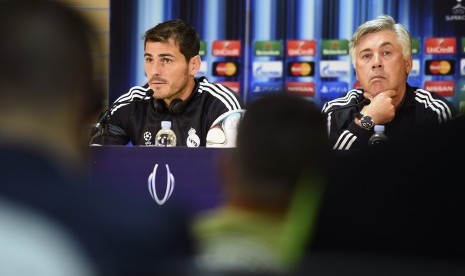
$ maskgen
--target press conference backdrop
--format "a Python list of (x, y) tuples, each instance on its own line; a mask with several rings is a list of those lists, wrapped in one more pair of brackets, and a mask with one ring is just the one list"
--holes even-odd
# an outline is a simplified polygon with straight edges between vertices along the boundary
[(306, 97), (321, 105), (357, 86), (357, 81), (348, 52), (348, 43), (357, 26), (382, 14), (390, 15), (409, 29), (413, 38), (413, 67), (408, 80), (411, 85), (422, 87), (445, 96), (464, 112), (465, 108), (465, 4), (460, 0), (265, 0), (156, 0), (121, 1), (112, 0), (110, 4), (111, 13), (110, 24), (110, 100), (113, 101), (130, 87), (145, 84), (142, 34), (148, 29), (161, 22), (175, 18), (183, 18), (195, 27), (202, 41), (200, 53), (203, 62), (199, 75), (205, 75), (212, 81), (224, 83), (243, 96), (246, 102), (266, 94), (283, 91)]

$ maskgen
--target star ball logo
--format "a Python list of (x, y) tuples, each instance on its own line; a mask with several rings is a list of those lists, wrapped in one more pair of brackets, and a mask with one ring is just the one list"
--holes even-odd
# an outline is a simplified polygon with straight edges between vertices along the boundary
[(315, 62), (289, 62), (288, 65), (287, 71), (289, 76), (300, 77), (314, 76), (315, 74), (314, 65), (315, 67)]
[(451, 75), (455, 74), (455, 60), (449, 59), (445, 60), (426, 60), (425, 63), (425, 74), (428, 75)]
[(451, 14), (446, 15), (445, 18), (446, 21), (465, 21), (465, 7), (461, 4), (462, 0), (456, 0), (457, 2), (457, 4), (451, 8)]
[(239, 72), (239, 64), (236, 62), (228, 61), (224, 61), (226, 62), (213, 62), (213, 75), (215, 76), (228, 77), (233, 77), (238, 76)]

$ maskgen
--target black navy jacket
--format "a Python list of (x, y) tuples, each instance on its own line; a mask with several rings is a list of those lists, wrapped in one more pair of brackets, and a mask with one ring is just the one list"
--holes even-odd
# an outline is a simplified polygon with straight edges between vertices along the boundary
[[(404, 100), (396, 111), (395, 118), (390, 122), (385, 124), (385, 132), (390, 140), (395, 140), (401, 137), (407, 132), (411, 132), (417, 129), (423, 129), (436, 126), (452, 119), (457, 113), (455, 107), (443, 97), (438, 94), (408, 85)], [(375, 132), (372, 130), (367, 130), (358, 126), (353, 120), (363, 107), (362, 105), (354, 105), (357, 103), (362, 103), (364, 99), (362, 89), (353, 89), (343, 96), (330, 101), (324, 104), (322, 111), (327, 119), (327, 124), (330, 142), (333, 148), (337, 150), (362, 149), (367, 148), (369, 138)], [(353, 106), (342, 109), (334, 110), (333, 109), (345, 106)]]
[(144, 145), (149, 146), (154, 145), (154, 140), (156, 133), (161, 129), (161, 121), (168, 120), (172, 122), (172, 128), (176, 135), (177, 139), (177, 146), (184, 146), (193, 147), (206, 146), (206, 139), (207, 133), (214, 121), (220, 116), (228, 111), (244, 109), (244, 103), (237, 93), (227, 87), (220, 84), (207, 82), (209, 81), (205, 78), (196, 79), (196, 86), (194, 87), (193, 94), (186, 102), (182, 113), (173, 113), (159, 100), (146, 96), (147, 91), (150, 89), (148, 85), (132, 87), (127, 93), (119, 97), (115, 102), (133, 100), (137, 100), (134, 103), (117, 105), (111, 111), (107, 127), (108, 129), (103, 131), (103, 134), (93, 139), (92, 144), (109, 145), (124, 145), (131, 143), (134, 145)]

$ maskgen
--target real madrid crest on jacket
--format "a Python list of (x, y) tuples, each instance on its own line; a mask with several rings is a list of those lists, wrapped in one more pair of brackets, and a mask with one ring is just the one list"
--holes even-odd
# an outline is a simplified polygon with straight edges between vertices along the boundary
[(244, 109), (244, 103), (237, 93), (222, 84), (211, 83), (203, 77), (195, 80), (196, 84), (192, 93), (187, 100), (176, 99), (168, 106), (161, 100), (157, 100), (152, 97), (148, 85), (132, 87), (127, 93), (119, 97), (112, 106), (107, 123), (101, 132), (92, 140), (91, 144), (104, 145), (125, 145), (130, 143), (134, 145), (153, 146), (155, 135), (161, 127), (161, 121), (168, 120), (172, 122), (172, 128), (177, 138), (177, 146), (197, 147), (206, 145), (207, 134), (212, 124), (218, 117), (227, 112)]

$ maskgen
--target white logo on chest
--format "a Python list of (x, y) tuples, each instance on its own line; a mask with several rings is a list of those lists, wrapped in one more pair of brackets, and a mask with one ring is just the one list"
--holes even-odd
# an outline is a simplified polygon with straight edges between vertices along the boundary
[(200, 139), (198, 135), (196, 134), (196, 130), (192, 128), (190, 128), (190, 129), (188, 132), (188, 136), (186, 142), (187, 146), (190, 147), (199, 147), (200, 143)]

